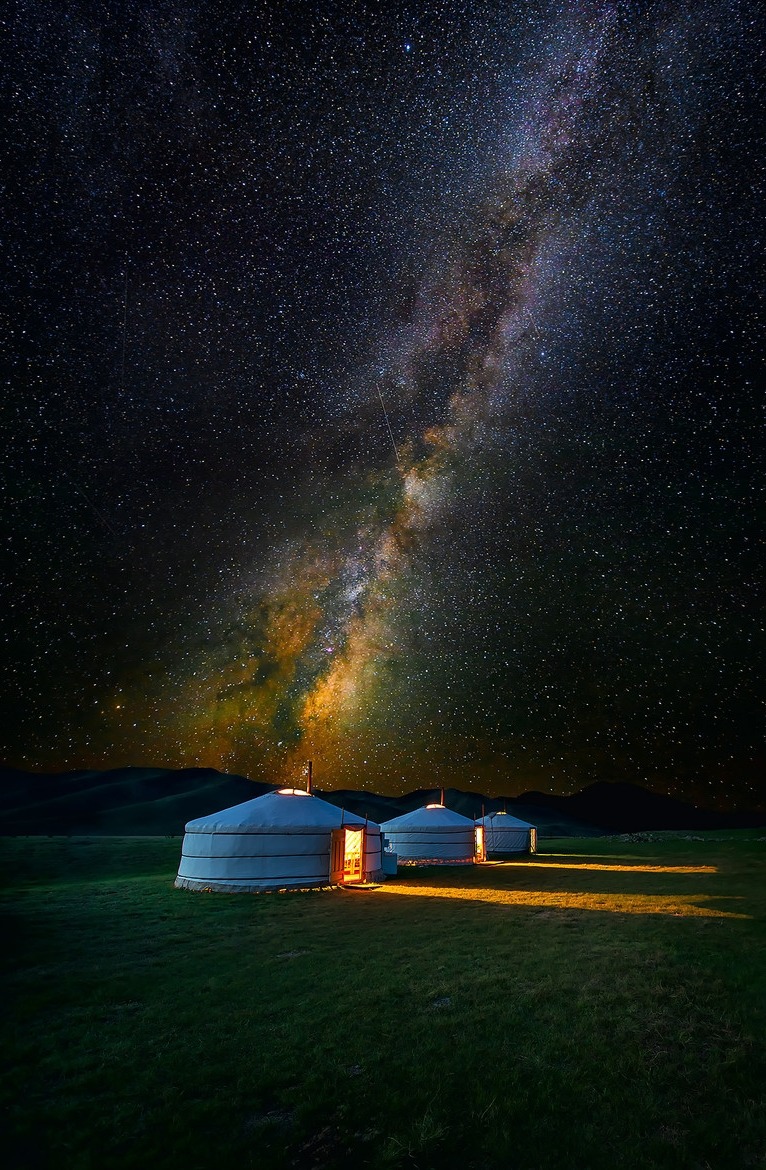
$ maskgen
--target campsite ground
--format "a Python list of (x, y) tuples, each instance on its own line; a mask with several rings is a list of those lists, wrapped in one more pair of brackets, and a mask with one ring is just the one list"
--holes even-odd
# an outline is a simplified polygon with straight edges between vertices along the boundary
[(766, 843), (757, 831), (654, 835), (649, 842), (602, 839), (545, 841), (537, 861), (454, 869), (407, 870), (379, 889), (259, 896), (196, 895), (172, 889), (181, 840), (140, 838), (3, 839), (6, 1026), (2, 1094), (5, 1166), (75, 1168), (327, 1167), (345, 1166), (546, 1170), (761, 1167), (766, 1165), (766, 928)]

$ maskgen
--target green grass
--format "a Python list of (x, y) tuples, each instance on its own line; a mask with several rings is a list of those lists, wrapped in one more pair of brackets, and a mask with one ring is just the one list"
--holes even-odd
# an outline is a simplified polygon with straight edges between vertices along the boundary
[(643, 845), (609, 839), (547, 842), (537, 862), (457, 869), (405, 870), (396, 881), (372, 890), (253, 896), (198, 895), (171, 888), (181, 844), (179, 839), (13, 839), (0, 842), (4, 881), (5, 1051), (2, 1087), (6, 1166), (68, 1168), (344, 1167), (503, 1170), (763, 1167), (766, 1163), (764, 1017), (766, 1009), (766, 847), (756, 831), (706, 833), (704, 842), (668, 835)]

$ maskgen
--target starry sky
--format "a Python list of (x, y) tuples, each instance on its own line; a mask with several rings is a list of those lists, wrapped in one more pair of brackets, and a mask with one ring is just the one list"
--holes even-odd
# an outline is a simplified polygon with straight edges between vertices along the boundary
[(441, 784), (490, 793), (572, 792), (595, 780), (627, 780), (719, 808), (762, 804), (760, 467), (763, 334), (765, 14), (756, 2), (353, 2), (28, 1), (5, 26), (6, 150), (3, 537), (10, 554), (2, 607), (5, 647), (2, 760), (33, 771), (132, 765), (203, 766), (297, 784), (310, 757), (319, 786), (397, 792)]

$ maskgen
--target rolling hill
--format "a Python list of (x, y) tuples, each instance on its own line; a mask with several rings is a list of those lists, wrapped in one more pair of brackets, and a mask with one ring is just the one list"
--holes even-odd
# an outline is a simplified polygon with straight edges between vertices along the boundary
[[(174, 770), (159, 768), (131, 767), (113, 770), (39, 774), (0, 768), (0, 835), (180, 835), (187, 820), (246, 801), (271, 789), (271, 784), (203, 768)], [(664, 829), (704, 829), (748, 827), (766, 824), (766, 814), (711, 812), (631, 784), (598, 782), (568, 797), (530, 791), (518, 797), (496, 798), (452, 788), (445, 790), (446, 805), (471, 818), (502, 808), (538, 826), (541, 837), (596, 836), (606, 833)], [(318, 791), (324, 799), (380, 823), (440, 797), (439, 789), (423, 788), (394, 798), (362, 790)]]

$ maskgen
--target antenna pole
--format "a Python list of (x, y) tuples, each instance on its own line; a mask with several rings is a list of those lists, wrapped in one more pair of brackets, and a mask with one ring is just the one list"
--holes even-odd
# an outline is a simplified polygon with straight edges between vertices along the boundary
[(308, 767), (307, 788), (307, 792), (310, 794), (312, 791), (312, 760), (308, 760)]

